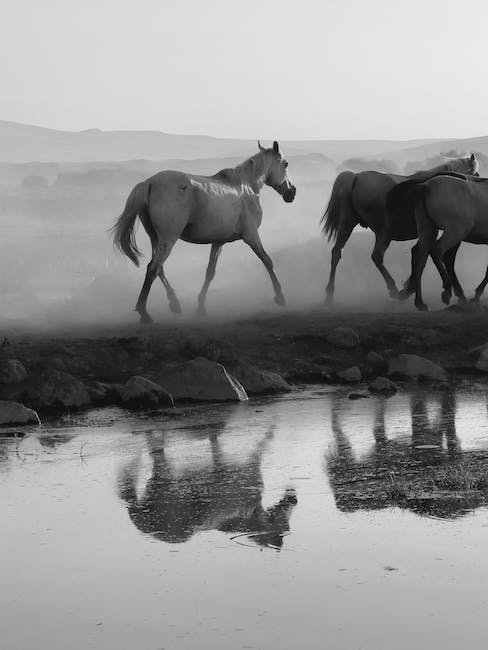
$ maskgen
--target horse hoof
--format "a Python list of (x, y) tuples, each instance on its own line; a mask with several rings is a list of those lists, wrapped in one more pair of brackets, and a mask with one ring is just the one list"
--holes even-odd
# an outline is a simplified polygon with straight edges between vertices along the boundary
[(425, 304), (417, 304), (415, 305), (417, 309), (417, 310), (423, 312), (427, 312), (429, 309), (427, 305)]
[(179, 302), (175, 301), (173, 301), (169, 303), (169, 306), (172, 313), (177, 314), (181, 314), (182, 312), (181, 306)]
[(460, 305), (464, 305), (468, 303), (468, 302), (465, 296), (464, 295), (460, 297), (458, 297), (458, 304)]
[(152, 324), (154, 322), (150, 315), (148, 314), (142, 314), (140, 318), (140, 323), (146, 325)]
[(479, 296), (475, 296), (468, 302), (475, 304), (479, 304), (480, 300)]
[(442, 294), (441, 299), (442, 297), (442, 301), (445, 305), (449, 305), (450, 304), (451, 296), (451, 292), (447, 291), (443, 291)]
[(282, 294), (280, 295), (276, 295), (274, 300), (276, 304), (282, 307), (284, 307), (286, 306), (286, 302), (285, 298)]
[(399, 293), (397, 289), (391, 289), (390, 291), (389, 289), (389, 297), (395, 300), (399, 300)]
[(207, 312), (204, 306), (199, 306), (197, 309), (196, 313), (197, 317), (201, 318), (205, 318), (207, 316)]
[(398, 300), (403, 301), (407, 300), (410, 297), (412, 292), (409, 291), (405, 289), (404, 289), (399, 292), (398, 293)]

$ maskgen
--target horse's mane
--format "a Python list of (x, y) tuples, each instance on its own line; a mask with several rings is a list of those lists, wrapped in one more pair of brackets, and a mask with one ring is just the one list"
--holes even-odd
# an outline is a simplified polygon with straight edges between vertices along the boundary
[(214, 178), (218, 180), (226, 181), (230, 182), (236, 180), (236, 176), (235, 169), (233, 168), (225, 168), (221, 170), (220, 170), (211, 177)]
[(263, 152), (258, 152), (233, 168), (224, 168), (212, 176), (212, 178), (226, 182), (237, 184), (244, 181), (248, 182), (254, 180), (253, 177), (258, 178), (263, 172), (264, 163), (263, 162)]
[(445, 172), (455, 172), (453, 169), (454, 160), (452, 160), (427, 170), (421, 170), (416, 172), (410, 176), (408, 180), (419, 182), (426, 180), (431, 177), (439, 174)]

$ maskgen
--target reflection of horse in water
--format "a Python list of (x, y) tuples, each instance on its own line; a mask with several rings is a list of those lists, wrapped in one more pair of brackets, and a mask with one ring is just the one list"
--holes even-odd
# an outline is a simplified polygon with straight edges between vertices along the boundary
[(436, 467), (450, 467), (458, 460), (480, 452), (462, 452), (456, 435), (455, 424), (456, 403), (454, 392), (446, 391), (440, 395), (440, 409), (436, 417), (429, 419), (426, 396), (422, 393), (413, 393), (410, 399), (411, 421), (411, 436), (394, 439), (387, 439), (385, 423), (385, 399), (378, 400), (375, 405), (373, 432), (375, 442), (371, 451), (360, 460), (356, 459), (351, 444), (340, 423), (340, 408), (338, 398), (332, 405), (331, 421), (335, 444), (335, 451), (326, 455), (325, 465), (337, 506), (342, 511), (350, 512), (362, 509), (379, 509), (399, 505), (420, 514), (427, 514), (446, 518), (463, 515), (468, 509), (483, 505), (482, 494), (465, 495), (462, 499), (455, 491), (438, 490), (433, 495), (431, 478)]
[(217, 433), (210, 435), (211, 463), (179, 471), (168, 458), (163, 445), (159, 447), (157, 438), (151, 434), (146, 435), (153, 463), (151, 475), (141, 496), (136, 495), (140, 462), (131, 463), (123, 470), (119, 482), (119, 495), (126, 504), (131, 521), (142, 532), (169, 543), (180, 543), (188, 541), (198, 530), (217, 530), (229, 533), (249, 533), (249, 537), (259, 545), (281, 548), (284, 534), (289, 530), (289, 522), (292, 511), (297, 502), (294, 490), (286, 490), (279, 502), (267, 509), (263, 509), (262, 500), (263, 481), (261, 473), (262, 457), (272, 436), (271, 428), (257, 444), (242, 464), (225, 457)]

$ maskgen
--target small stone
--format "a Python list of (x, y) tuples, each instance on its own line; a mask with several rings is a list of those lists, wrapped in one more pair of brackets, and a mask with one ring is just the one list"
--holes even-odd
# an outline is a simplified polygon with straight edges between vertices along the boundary
[(327, 342), (336, 347), (346, 349), (350, 349), (355, 348), (359, 345), (360, 341), (358, 334), (350, 328), (337, 327), (328, 334), (326, 338)]
[(135, 407), (142, 408), (146, 407), (167, 406), (174, 407), (174, 401), (172, 396), (161, 386), (141, 376), (133, 376), (119, 389), (119, 393), (122, 400), (125, 404)]
[(397, 386), (391, 381), (385, 377), (379, 376), (374, 381), (369, 384), (368, 389), (371, 393), (376, 393), (387, 394), (391, 395), (395, 394), (398, 390)]
[(362, 377), (361, 371), (358, 366), (354, 366), (343, 371), (337, 372), (337, 377), (344, 382), (349, 383), (357, 383), (361, 381)]
[(0, 384), (13, 384), (23, 382), (27, 377), (27, 371), (21, 362), (16, 359), (9, 359), (4, 361), (0, 361)]
[(367, 362), (369, 366), (374, 374), (385, 373), (388, 371), (388, 361), (381, 355), (374, 351), (370, 351), (367, 356)]

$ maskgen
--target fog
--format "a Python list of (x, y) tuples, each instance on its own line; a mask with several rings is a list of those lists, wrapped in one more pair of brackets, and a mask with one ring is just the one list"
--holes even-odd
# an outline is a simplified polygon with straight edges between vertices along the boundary
[[(0, 192), (0, 214), (2, 229), (0, 244), (0, 324), (3, 328), (16, 326), (69, 327), (98, 323), (136, 323), (138, 318), (133, 309), (144, 278), (146, 261), (138, 268), (114, 252), (108, 230), (122, 210), (129, 192), (135, 184), (162, 169), (170, 168), (209, 175), (223, 168), (235, 165), (256, 151), (249, 144), (247, 154), (159, 160), (138, 159), (107, 162), (103, 160), (14, 163), (1, 163)], [(319, 222), (327, 203), (335, 176), (344, 168), (375, 168), (402, 172), (435, 164), (443, 150), (434, 151), (430, 142), (424, 158), (419, 158), (419, 148), (411, 149), (407, 145), (384, 156), (385, 144), (376, 155), (361, 155), (365, 148), (358, 145), (358, 156), (351, 155), (351, 143), (344, 143), (342, 156), (338, 143), (334, 143), (334, 157), (324, 154), (324, 144), (309, 142), (307, 151), (287, 154), (290, 175), (297, 186), (297, 196), (293, 204), (287, 204), (269, 187), (262, 191), (263, 220), (261, 234), (264, 247), (273, 258), (290, 310), (316, 308), (322, 304), (329, 271), (331, 245), (321, 235)], [(207, 308), (209, 315), (219, 317), (281, 311), (274, 303), (270, 280), (261, 262), (243, 242), (225, 245), (218, 264), (216, 277), (209, 290)], [(401, 304), (389, 300), (382, 278), (370, 260), (373, 243), (373, 233), (358, 227), (345, 247), (337, 274), (336, 290), (337, 308), (351, 309), (404, 310), (413, 309), (412, 303)], [(210, 247), (178, 242), (165, 266), (166, 273), (184, 308), (183, 319), (195, 317), (197, 295), (203, 282)], [(458, 257), (457, 271), (466, 293), (470, 295), (484, 274), (486, 255), (483, 247), (463, 244)], [(392, 245), (384, 261), (399, 284), (406, 279), (410, 271), (410, 249), (414, 242)], [(153, 285), (148, 304), (149, 312), (159, 321), (179, 322), (169, 311), (165, 291), (159, 281)], [(441, 282), (429, 262), (425, 277), (425, 294), (433, 308), (440, 307)], [(140, 226), (136, 237), (147, 258), (149, 240)]]

